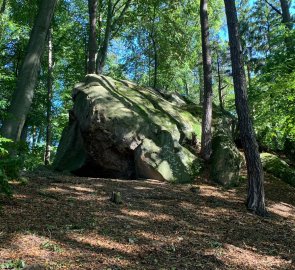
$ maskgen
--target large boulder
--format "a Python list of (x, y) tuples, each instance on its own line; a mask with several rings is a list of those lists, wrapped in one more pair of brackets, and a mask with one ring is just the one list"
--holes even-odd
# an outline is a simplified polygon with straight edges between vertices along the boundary
[(212, 180), (224, 186), (230, 187), (238, 185), (240, 181), (240, 171), (242, 166), (244, 162), (243, 155), (239, 151), (234, 143), (232, 133), (228, 127), (230, 126), (231, 122), (230, 118), (220, 118), (216, 126), (212, 142), (212, 150), (213, 150), (211, 158), (211, 168), (210, 172)]
[(202, 162), (197, 156), (194, 148), (190, 145), (193, 137), (201, 138), (201, 122), (200, 117), (194, 115), (184, 108), (187, 103), (183, 100), (184, 106), (179, 105), (181, 96), (177, 97), (178, 104), (168, 101), (159, 93), (152, 89), (140, 87), (130, 82), (124, 81), (117, 81), (105, 76), (87, 75), (84, 83), (77, 84), (72, 93), (74, 106), (70, 113), (69, 125), (64, 129), (53, 167), (60, 171), (69, 171), (78, 175), (98, 177), (124, 178), (128, 179), (141, 178), (150, 178), (175, 182), (188, 182), (194, 179), (202, 167)]
[(266, 172), (270, 173), (279, 178), (285, 182), (295, 187), (295, 171), (294, 167), (293, 167), (283, 160), (281, 159), (277, 156), (270, 153), (261, 153), (260, 155), (262, 162), (263, 167)]

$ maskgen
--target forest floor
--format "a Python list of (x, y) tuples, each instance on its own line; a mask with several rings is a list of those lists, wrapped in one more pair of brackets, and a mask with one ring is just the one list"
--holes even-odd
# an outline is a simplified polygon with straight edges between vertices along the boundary
[[(9, 199), (0, 196), (0, 268), (11, 267), (24, 263), (28, 265), (37, 264), (45, 266), (45, 269), (103, 269), (107, 270), (132, 269), (170, 270), (215, 269), (295, 269), (295, 189), (279, 180), (267, 174), (265, 185), (268, 210), (270, 214), (268, 218), (262, 218), (247, 212), (244, 204), (246, 193), (246, 185), (231, 189), (224, 189), (209, 182), (198, 180), (193, 185), (176, 185), (153, 180), (118, 180), (87, 178), (60, 175), (41, 171), (37, 173), (28, 175), (28, 181), (25, 185), (14, 182), (14, 196)], [(120, 206), (109, 201), (112, 191), (120, 191), (124, 202)]]

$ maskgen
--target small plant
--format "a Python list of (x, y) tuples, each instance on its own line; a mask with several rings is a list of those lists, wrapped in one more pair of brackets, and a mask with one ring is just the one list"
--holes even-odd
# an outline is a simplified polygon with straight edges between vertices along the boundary
[(50, 242), (48, 241), (43, 243), (42, 243), (40, 247), (42, 248), (40, 249), (43, 249), (54, 252), (60, 253), (62, 252), (62, 248), (58, 245)]
[(19, 270), (24, 269), (26, 265), (24, 261), (20, 259), (16, 260), (11, 260), (5, 263), (1, 264), (0, 265), (0, 269), (8, 269)]

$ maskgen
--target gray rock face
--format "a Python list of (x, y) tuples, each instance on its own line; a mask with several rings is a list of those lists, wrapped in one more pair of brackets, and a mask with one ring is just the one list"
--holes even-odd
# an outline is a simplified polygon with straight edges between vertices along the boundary
[(200, 138), (201, 126), (200, 119), (181, 107), (166, 100), (154, 90), (143, 88), (126, 81), (116, 81), (106, 76), (87, 75), (84, 83), (77, 84), (72, 93), (74, 106), (70, 113), (69, 125), (64, 130), (53, 166), (59, 171), (73, 171), (76, 175), (132, 179), (137, 178), (150, 178), (175, 182), (187, 182), (193, 180), (201, 168), (202, 164), (194, 152), (186, 145), (191, 139), (193, 132)]
[(229, 125), (227, 119), (221, 119), (217, 125), (215, 130), (212, 144), (212, 148), (213, 152), (211, 158), (212, 162), (211, 167), (211, 179), (216, 182), (222, 185), (227, 186), (234, 186), (239, 184), (240, 178), (240, 170), (242, 165), (244, 161), (242, 155), (237, 148), (234, 143), (231, 135), (228, 128)]

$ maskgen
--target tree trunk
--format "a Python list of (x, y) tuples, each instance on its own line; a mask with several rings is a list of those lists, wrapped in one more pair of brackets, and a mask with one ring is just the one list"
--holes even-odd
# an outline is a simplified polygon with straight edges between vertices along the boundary
[(212, 121), (212, 99), (213, 95), (212, 90), (212, 76), (211, 55), (209, 41), (209, 32), (208, 9), (208, 0), (201, 0), (200, 5), (201, 35), (202, 33), (202, 50), (203, 62), (204, 84), (204, 97), (203, 108), (202, 127), (201, 150), (201, 155), (205, 160), (209, 160), (212, 152), (212, 135), (211, 131)]
[(289, 30), (292, 30), (293, 25), (289, 9), (289, 4), (288, 0), (280, 0), (282, 12), (282, 20), (283, 22)]
[(3, 14), (4, 13), (6, 8), (7, 0), (3, 0), (0, 10), (0, 14)]
[(112, 0), (109, 0), (108, 3), (107, 22), (103, 43), (99, 51), (97, 59), (97, 74), (102, 74), (103, 70), (104, 67), (106, 62), (109, 44), (111, 38), (112, 24), (113, 19), (113, 15), (112, 10), (113, 12), (113, 7)]
[(89, 16), (89, 33), (88, 52), (88, 66), (87, 73), (90, 74), (95, 73), (97, 48), (96, 41), (97, 36), (96, 35), (96, 23), (97, 17), (96, 19), (97, 4), (97, 0), (88, 0)]
[(15, 141), (19, 141), (24, 124), (32, 102), (35, 87), (40, 67), (40, 59), (43, 52), (46, 39), (46, 35), (47, 35), (57, 0), (42, 0), (40, 4), (39, 11), (33, 28), (31, 33), (27, 51), (23, 64), (18, 77), (16, 89), (15, 89), (9, 109), (9, 117), (5, 120), (1, 129), (1, 134), (5, 137), (9, 138)]
[(199, 85), (199, 104), (202, 105), (203, 105), (204, 99), (204, 87), (202, 65), (199, 65), (198, 68)]
[(47, 100), (46, 127), (46, 145), (45, 149), (44, 164), (46, 165), (50, 165), (51, 147), (52, 132), (51, 117), (52, 102), (53, 88), (53, 55), (52, 34), (52, 29), (49, 30), (48, 39), (48, 68), (47, 89)]
[[(293, 29), (293, 22), (290, 14), (289, 7), (289, 1), (287, 0), (280, 0), (282, 12), (282, 21), (287, 29), (290, 31)], [(285, 38), (285, 42), (287, 50), (287, 53), (292, 54), (294, 53), (294, 38), (291, 36), (286, 36)]]
[(222, 110), (224, 110), (223, 91), (224, 87), (222, 85), (222, 80), (220, 68), (220, 63), (219, 54), (217, 50), (217, 66), (218, 82), (218, 93), (220, 108)]
[(154, 36), (152, 36), (152, 43), (154, 55), (154, 73), (153, 84), (153, 88), (155, 89), (157, 88), (158, 72), (158, 56), (156, 42)]
[(27, 142), (28, 128), (30, 127), (27, 125), (27, 121), (24, 125), (21, 135), (20, 140), (25, 143)]
[(264, 188), (264, 178), (262, 166), (252, 122), (248, 105), (246, 90), (246, 77), (243, 64), (241, 45), (238, 29), (238, 21), (235, 0), (224, 0), (227, 20), (232, 67), (234, 85), (236, 110), (237, 110), (239, 126), (241, 139), (244, 150), (246, 160), (248, 177), (248, 189), (247, 206), (249, 210), (253, 211), (257, 214), (262, 216), (266, 214)]

